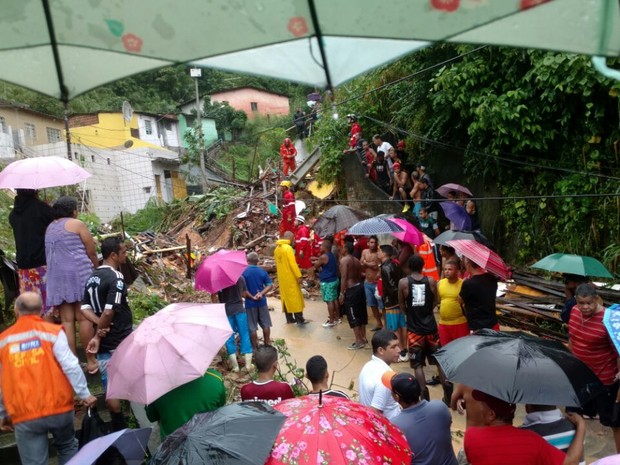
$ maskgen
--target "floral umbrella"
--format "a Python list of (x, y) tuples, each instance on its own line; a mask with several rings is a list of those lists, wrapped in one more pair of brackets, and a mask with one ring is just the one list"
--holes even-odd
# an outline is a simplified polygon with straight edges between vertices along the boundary
[(402, 432), (381, 415), (361, 404), (340, 398), (307, 396), (285, 401), (273, 407), (288, 417), (275, 442), (270, 456), (265, 465), (301, 465), (305, 464), (320, 465), (367, 465), (376, 464), (407, 465), (411, 463), (412, 453)]
[(617, 0), (391, 0), (387, 2), (359, 0), (352, 6), (351, 2), (323, 0), (263, 0), (259, 2), (220, 0), (187, 0), (181, 3), (168, 0), (117, 0), (95, 1), (73, 0), (3, 1), (0, 19), (0, 62), (7, 64), (0, 69), (0, 80), (12, 82), (65, 101), (96, 87), (130, 75), (178, 63), (194, 62), (198, 65), (263, 75), (325, 87), (335, 86), (369, 70), (436, 42), (492, 44), (616, 57), (620, 54), (620, 8)]

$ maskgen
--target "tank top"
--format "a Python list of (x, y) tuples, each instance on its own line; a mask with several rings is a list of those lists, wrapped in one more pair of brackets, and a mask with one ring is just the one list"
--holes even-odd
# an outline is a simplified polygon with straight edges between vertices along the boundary
[(326, 254), (328, 257), (328, 263), (323, 265), (322, 266), (319, 272), (319, 278), (321, 282), (332, 282), (338, 279), (336, 262), (334, 254), (330, 252)]
[(427, 335), (437, 332), (437, 326), (433, 311), (434, 296), (429, 283), (428, 277), (424, 276), (421, 280), (417, 280), (409, 275), (408, 280), (409, 294), (407, 298), (407, 325), (408, 331), (421, 335)]

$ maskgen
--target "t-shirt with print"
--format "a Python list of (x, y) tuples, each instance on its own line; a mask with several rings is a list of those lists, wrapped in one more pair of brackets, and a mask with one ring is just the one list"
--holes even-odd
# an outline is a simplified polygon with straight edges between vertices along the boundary
[(271, 406), (277, 405), (284, 400), (295, 397), (292, 389), (289, 384), (272, 380), (264, 382), (253, 381), (241, 387), (241, 397), (243, 401), (261, 401), (266, 403)]

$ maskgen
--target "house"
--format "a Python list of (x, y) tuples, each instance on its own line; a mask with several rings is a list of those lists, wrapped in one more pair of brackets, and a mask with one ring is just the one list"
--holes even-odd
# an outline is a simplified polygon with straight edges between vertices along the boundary
[(290, 115), (289, 97), (286, 95), (269, 91), (250, 86), (244, 86), (211, 93), (211, 102), (227, 102), (231, 107), (245, 112), (249, 119), (253, 119), (257, 116), (282, 115)]
[(30, 109), (27, 105), (0, 99), (0, 159), (11, 160), (20, 155), (29, 157), (29, 148), (38, 145), (64, 141), (64, 119)]

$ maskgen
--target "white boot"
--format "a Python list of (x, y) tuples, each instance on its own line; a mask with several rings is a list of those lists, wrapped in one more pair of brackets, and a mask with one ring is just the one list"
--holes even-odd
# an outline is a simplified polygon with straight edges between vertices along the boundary
[(235, 373), (238, 373), (240, 369), (238, 363), (237, 359), (236, 354), (232, 354), (230, 355), (229, 356), (229, 362), (231, 367), (231, 371)]
[(252, 353), (247, 353), (249, 354), (244, 354), (245, 360), (245, 367), (249, 374), (250, 373), (254, 370), (254, 367), (252, 363)]

